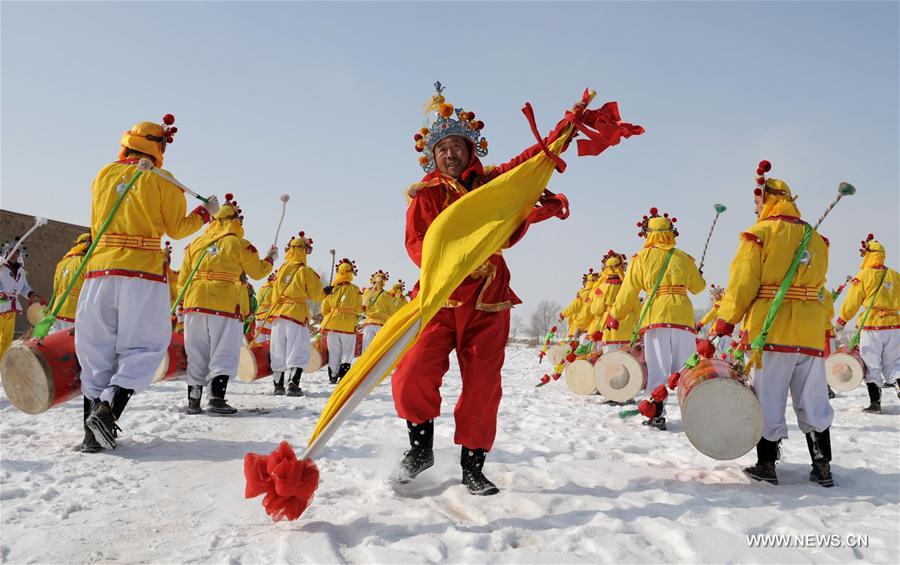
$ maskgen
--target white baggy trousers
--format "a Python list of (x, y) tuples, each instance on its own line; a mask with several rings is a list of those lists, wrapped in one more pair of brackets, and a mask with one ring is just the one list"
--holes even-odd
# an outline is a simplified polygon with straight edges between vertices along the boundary
[(659, 384), (666, 384), (671, 373), (682, 369), (685, 360), (696, 351), (696, 339), (694, 334), (688, 330), (675, 328), (652, 328), (645, 331), (643, 337), (646, 364), (648, 374), (646, 392), (648, 396)]
[(232, 379), (236, 376), (239, 362), (242, 343), (243, 323), (237, 319), (196, 312), (189, 312), (185, 314), (184, 327), (184, 339), (187, 362), (186, 380), (188, 385), (204, 385), (217, 376), (225, 375)]
[(375, 324), (366, 324), (362, 329), (363, 340), (362, 343), (362, 353), (364, 353), (377, 333), (383, 326)]
[(356, 334), (341, 333), (330, 331), (327, 333), (328, 363), (332, 376), (336, 377), (341, 364), (351, 364), (354, 358), (356, 341)]
[(900, 329), (889, 329), (885, 330), (862, 330), (860, 338), (860, 354), (866, 366), (865, 381), (877, 384), (882, 381), (887, 384), (894, 384), (900, 377)]
[(169, 284), (133, 277), (105, 276), (85, 280), (76, 309), (75, 336), (76, 353), (81, 367), (82, 392), (87, 398), (112, 401), (115, 386), (141, 392), (151, 384), (155, 372), (162, 361), (171, 339)]
[(788, 391), (790, 392), (794, 411), (797, 417), (800, 430), (805, 434), (813, 430), (821, 432), (830, 427), (833, 421), (834, 413), (828, 398), (825, 365), (824, 358), (795, 353), (764, 351), (762, 357), (762, 369), (753, 369), (752, 374), (753, 386), (762, 407), (764, 420), (763, 438), (774, 442), (789, 437), (785, 416)]
[(271, 368), (273, 372), (283, 372), (290, 368), (304, 368), (309, 362), (311, 345), (307, 326), (282, 318), (277, 318), (272, 323), (272, 330), (270, 344)]

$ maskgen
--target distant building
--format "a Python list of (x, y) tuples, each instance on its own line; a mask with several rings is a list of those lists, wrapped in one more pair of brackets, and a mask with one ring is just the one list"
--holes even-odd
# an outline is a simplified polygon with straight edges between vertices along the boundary
[[(25, 266), (29, 283), (34, 291), (50, 301), (52, 293), (53, 277), (57, 263), (72, 246), (76, 236), (89, 231), (88, 227), (61, 222), (50, 219), (47, 224), (32, 234), (24, 244), (27, 249), (28, 256), (25, 261)], [(0, 243), (22, 235), (35, 224), (35, 216), (18, 213), (0, 209)], [(30, 327), (24, 316), (18, 316), (16, 323), (16, 335), (20, 334)], [(27, 308), (27, 304), (23, 299), (22, 304)]]

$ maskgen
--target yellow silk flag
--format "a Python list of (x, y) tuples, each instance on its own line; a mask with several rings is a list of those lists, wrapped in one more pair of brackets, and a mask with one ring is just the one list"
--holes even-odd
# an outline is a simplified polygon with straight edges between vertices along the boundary
[[(520, 165), (463, 196), (443, 211), (428, 228), (423, 242), (419, 293), (415, 298), (396, 312), (376, 335), (364, 354), (357, 360), (332, 393), (319, 419), (303, 458), (314, 458), (353, 410), (374, 387), (390, 374), (405, 353), (415, 342), (422, 329), (444, 305), (451, 294), (470, 273), (505, 245), (517, 227), (526, 219), (546, 187), (555, 169), (555, 163), (542, 152)], [(571, 125), (548, 149), (557, 156), (573, 133)]]

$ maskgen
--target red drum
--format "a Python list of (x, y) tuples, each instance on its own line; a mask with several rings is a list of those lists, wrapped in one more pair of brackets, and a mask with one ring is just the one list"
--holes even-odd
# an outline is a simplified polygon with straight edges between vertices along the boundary
[(0, 374), (2, 374), (2, 386), (11, 403), (20, 410), (28, 414), (39, 414), (54, 406), (61, 404), (81, 394), (80, 368), (75, 351), (74, 330), (69, 329), (51, 334), (40, 340), (18, 341), (13, 343), (0, 361)]
[(363, 335), (360, 331), (355, 334), (356, 339), (355, 340), (355, 348), (354, 357), (358, 357), (362, 355)]
[(596, 390), (602, 395), (615, 402), (625, 402), (634, 398), (647, 386), (647, 369), (643, 349), (639, 345), (629, 350), (612, 351), (605, 353), (599, 358), (594, 367), (594, 378)]
[(764, 422), (762, 408), (751, 385), (728, 362), (718, 359), (702, 359), (696, 367), (685, 372), (680, 379), (677, 394), (682, 416), (684, 431), (691, 443), (702, 453), (716, 460), (731, 460), (742, 456), (754, 448), (762, 435)]
[(184, 334), (179, 332), (173, 332), (171, 338), (166, 354), (155, 373), (152, 382), (157, 382), (170, 379), (176, 376), (185, 374), (187, 367), (187, 357), (184, 344)]
[(593, 395), (597, 393), (594, 374), (594, 365), (588, 359), (577, 359), (567, 366), (564, 372), (565, 383), (572, 392), (579, 395)]
[(249, 346), (244, 344), (241, 349), (240, 358), (237, 376), (237, 380), (243, 382), (251, 382), (263, 378), (272, 374), (270, 352), (270, 342), (265, 342)]
[(850, 351), (846, 345), (839, 348), (827, 358), (825, 362), (827, 379), (828, 384), (836, 391), (845, 392), (851, 391), (859, 386), (862, 382), (866, 373), (865, 365), (857, 349)]

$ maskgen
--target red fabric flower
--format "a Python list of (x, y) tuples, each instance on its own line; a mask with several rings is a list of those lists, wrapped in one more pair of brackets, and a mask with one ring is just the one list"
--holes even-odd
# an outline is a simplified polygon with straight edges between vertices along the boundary
[(667, 385), (670, 390), (675, 390), (677, 387), (681, 377), (681, 373), (678, 371), (674, 371), (676, 372), (671, 373), (668, 379)]
[(657, 413), (657, 407), (654, 403), (647, 400), (643, 400), (638, 404), (638, 409), (639, 413), (649, 419), (655, 417)]
[(668, 395), (668, 391), (665, 385), (659, 384), (651, 393), (651, 399), (657, 402), (663, 402), (667, 399)]
[(714, 328), (713, 333), (718, 336), (729, 335), (733, 333), (735, 325), (731, 324), (722, 319), (717, 319)]
[(608, 316), (605, 322), (605, 327), (615, 330), (619, 328), (619, 322), (612, 315), (608, 315)]
[(715, 347), (710, 340), (706, 339), (701, 339), (696, 341), (696, 350), (698, 354), (704, 358), (709, 359), (714, 358), (716, 351)]
[(267, 513), (276, 522), (283, 519), (296, 520), (311, 503), (319, 481), (319, 470), (313, 461), (308, 459), (298, 460), (292, 448), (286, 441), (282, 441), (278, 448), (268, 455), (246, 453), (244, 460), (244, 470), (246, 481), (245, 498), (253, 498), (265, 493), (263, 505)]

